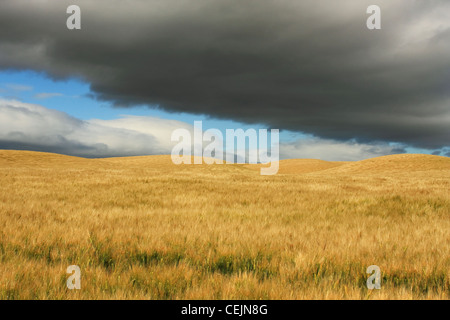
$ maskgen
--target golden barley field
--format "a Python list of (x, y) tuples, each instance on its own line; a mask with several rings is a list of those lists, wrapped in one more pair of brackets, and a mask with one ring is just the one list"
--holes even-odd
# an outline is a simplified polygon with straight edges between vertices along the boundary
[[(279, 175), (261, 177), (258, 165), (173, 165), (169, 156), (157, 156), (103, 159), (86, 159), (45, 153), (0, 150), (0, 299), (450, 299), (450, 158), (409, 154), (388, 156), (356, 162), (329, 162), (317, 160), (281, 160)], [(66, 267), (77, 264), (81, 269), (81, 290), (67, 290)], [(382, 275), (381, 290), (368, 290), (366, 268), (371, 265), (379, 265)]]

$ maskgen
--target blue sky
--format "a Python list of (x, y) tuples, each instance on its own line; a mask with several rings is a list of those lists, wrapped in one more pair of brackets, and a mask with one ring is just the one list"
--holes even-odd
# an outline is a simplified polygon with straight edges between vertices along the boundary
[[(58, 110), (78, 119), (88, 121), (92, 119), (109, 120), (119, 119), (127, 115), (153, 117), (164, 119), (177, 120), (192, 125), (194, 121), (203, 120), (203, 130), (215, 127), (225, 133), (225, 129), (234, 129), (241, 128), (245, 130), (249, 128), (263, 129), (265, 125), (248, 125), (232, 121), (212, 119), (206, 116), (181, 113), (172, 113), (146, 106), (138, 106), (127, 108), (121, 108), (113, 107), (111, 103), (97, 100), (92, 98), (89, 84), (78, 79), (52, 80), (43, 73), (28, 71), (1, 71), (0, 76), (0, 98), (17, 100), (26, 103), (39, 105), (49, 109)], [(312, 137), (305, 134), (287, 131), (280, 131), (280, 142), (288, 144), (304, 141), (311, 141)], [(405, 149), (410, 153), (432, 153), (429, 150), (410, 148)], [(302, 152), (295, 153), (292, 157), (302, 157)], [(317, 158), (323, 158), (318, 152)], [(314, 153), (307, 157), (315, 157)], [(312, 141), (307, 145), (311, 148)], [(326, 148), (327, 144), (321, 147)]]
[[(0, 96), (9, 99), (16, 99), (23, 102), (42, 105), (48, 108), (61, 111), (82, 120), (97, 119), (108, 120), (117, 119), (124, 115), (144, 116), (148, 116), (181, 121), (192, 124), (196, 121), (203, 120), (203, 129), (216, 128), (224, 132), (226, 129), (241, 128), (245, 130), (249, 128), (261, 129), (266, 127), (263, 125), (248, 125), (232, 121), (212, 119), (203, 115), (195, 115), (183, 113), (169, 113), (151, 106), (138, 106), (127, 108), (121, 108), (113, 107), (111, 103), (93, 99), (88, 95), (91, 93), (89, 84), (78, 79), (56, 80), (52, 80), (44, 74), (30, 71), (4, 71), (0, 73)], [(286, 131), (280, 133), (280, 138), (285, 141), (290, 141), (306, 136), (302, 134)], [(50, 95), (44, 98), (39, 96), (44, 93)]]

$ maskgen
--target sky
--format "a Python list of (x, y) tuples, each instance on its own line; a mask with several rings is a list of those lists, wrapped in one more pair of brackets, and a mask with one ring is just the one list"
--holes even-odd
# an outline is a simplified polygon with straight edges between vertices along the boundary
[(425, 153), (450, 156), (450, 26), (448, 1), (433, 0), (423, 1), (376, 1), (382, 12), (382, 30), (368, 30), (366, 9), (374, 1), (290, 0), (271, 1), (267, 0), (183, 0), (75, 1), (81, 7), (81, 30), (68, 30), (66, 26), (68, 1), (48, 1), (3, 0), (0, 4), (0, 148), (53, 152), (86, 157), (97, 157), (170, 154), (173, 144), (170, 133), (177, 128), (192, 130), (193, 121), (203, 120), (203, 129), (280, 128), (280, 158), (316, 158), (326, 160), (357, 160), (397, 153)]

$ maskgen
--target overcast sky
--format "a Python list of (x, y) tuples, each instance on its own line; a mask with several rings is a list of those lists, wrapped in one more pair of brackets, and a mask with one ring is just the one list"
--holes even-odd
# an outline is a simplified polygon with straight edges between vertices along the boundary
[[(351, 1), (347, 0), (137, 0), (56, 1), (1, 0), (0, 5), (0, 70), (30, 70), (42, 72), (42, 76), (60, 80), (75, 78), (89, 85), (91, 100), (127, 111), (140, 104), (166, 112), (165, 129), (156, 126), (155, 118), (148, 117), (145, 132), (153, 137), (150, 147), (142, 148), (144, 136), (133, 137), (134, 144), (125, 152), (116, 131), (117, 127), (142, 133), (137, 118), (118, 118), (115, 126), (100, 117), (90, 122), (87, 130), (83, 119), (69, 119), (71, 112), (56, 115), (46, 104), (46, 99), (61, 98), (61, 92), (34, 92), (34, 98), (42, 100), (37, 107), (15, 99), (3, 99), (0, 103), (0, 115), (3, 127), (0, 131), (0, 148), (25, 148), (30, 144), (36, 149), (58, 152), (60, 143), (65, 146), (64, 153), (89, 156), (154, 154), (167, 149), (161, 141), (166, 138), (164, 132), (174, 124), (171, 112), (180, 112), (251, 125), (261, 125), (304, 134), (301, 139), (284, 143), (284, 157), (309, 157), (347, 160), (406, 151), (410, 148), (421, 148), (430, 153), (448, 155), (450, 142), (450, 2), (446, 0)], [(75, 2), (82, 9), (81, 30), (67, 30), (66, 25), (66, 8)], [(382, 30), (367, 30), (367, 7), (372, 4), (380, 5), (382, 12)], [(38, 123), (46, 118), (56, 119), (52, 125), (69, 123), (78, 128), (69, 135), (46, 131)], [(25, 91), (36, 83), (10, 83), (4, 78), (0, 93)], [(26, 126), (11, 114), (31, 108), (42, 116), (37, 118), (27, 118)], [(51, 134), (44, 146), (37, 137)], [(57, 137), (79, 142), (72, 146)], [(12, 121), (5, 127), (6, 118)]]

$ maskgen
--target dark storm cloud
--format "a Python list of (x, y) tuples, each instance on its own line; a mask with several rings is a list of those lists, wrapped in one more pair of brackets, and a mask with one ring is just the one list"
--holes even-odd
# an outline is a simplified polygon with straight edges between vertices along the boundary
[[(91, 89), (98, 99), (111, 101), (120, 106), (139, 104), (157, 105), (167, 110), (203, 114), (250, 123), (264, 123), (271, 127), (311, 133), (319, 137), (342, 140), (355, 139), (360, 142), (393, 141), (433, 149), (450, 145), (450, 37), (449, 2), (444, 0), (404, 1), (260, 0), (208, 0), (120, 1), (116, 0), (84, 1), (45, 1), (3, 0), (0, 4), (0, 68), (30, 69), (43, 71), (56, 78), (78, 76), (91, 83)], [(70, 31), (65, 27), (67, 5), (76, 3), (82, 8), (82, 31)], [(375, 3), (382, 7), (382, 30), (371, 31), (366, 28), (367, 6)]]

